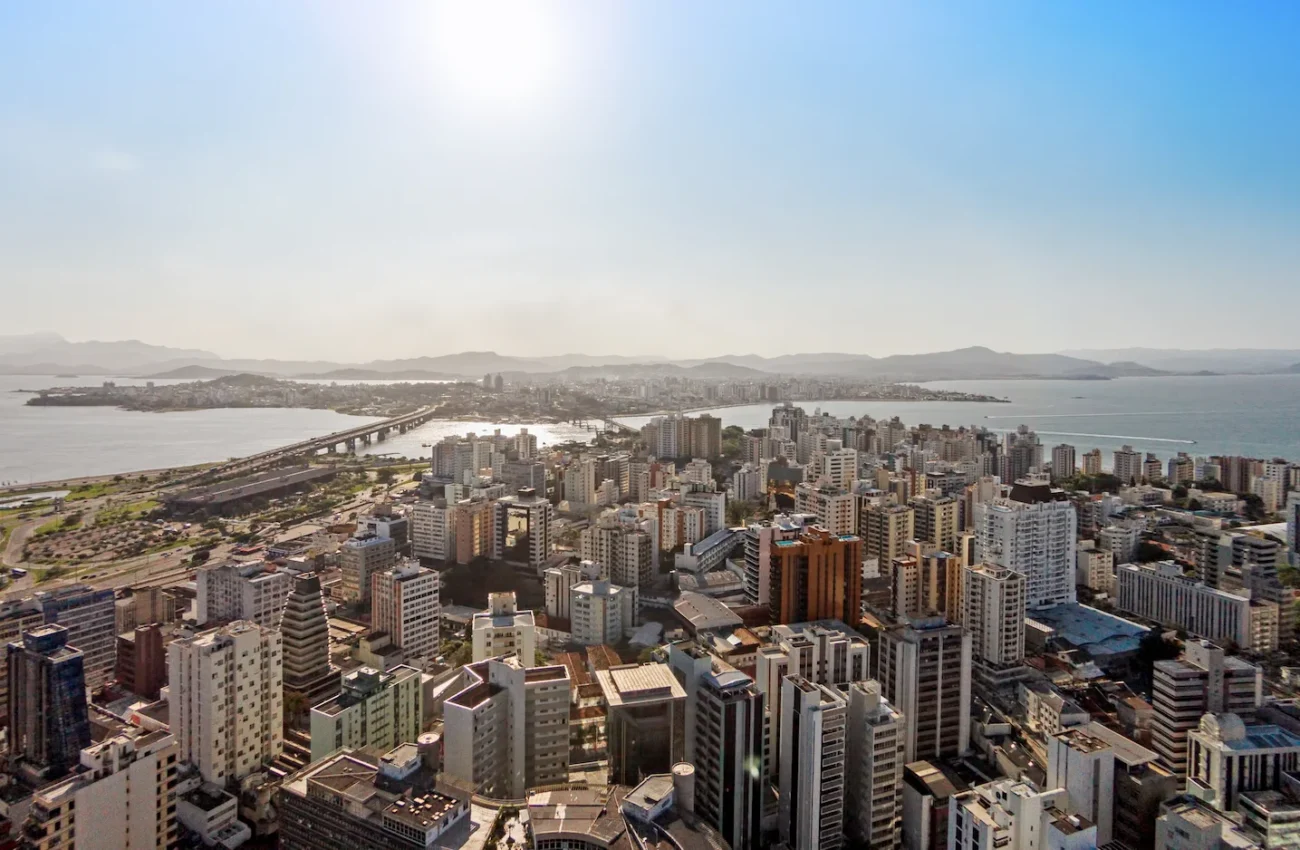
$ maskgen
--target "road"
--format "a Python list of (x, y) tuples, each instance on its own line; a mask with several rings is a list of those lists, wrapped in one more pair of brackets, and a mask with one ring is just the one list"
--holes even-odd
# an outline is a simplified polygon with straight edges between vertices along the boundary
[(4, 551), (0, 556), (0, 561), (5, 567), (19, 566), (23, 558), (23, 548), (27, 540), (43, 520), (43, 517), (27, 521), (14, 528), (7, 541)]

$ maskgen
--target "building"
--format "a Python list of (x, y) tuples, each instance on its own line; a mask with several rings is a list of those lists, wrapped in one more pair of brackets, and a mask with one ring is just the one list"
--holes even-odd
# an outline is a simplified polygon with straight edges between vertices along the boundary
[(940, 615), (955, 623), (961, 620), (962, 579), (962, 566), (960, 557), (941, 551), (925, 551), (922, 546), (912, 542), (908, 547), (908, 555), (895, 559), (891, 565), (894, 597), (893, 608), (895, 615), (902, 619), (921, 619)]
[(489, 610), (474, 614), (471, 624), (473, 660), (478, 662), (504, 655), (515, 655), (525, 667), (535, 664), (536, 640), (534, 615), (532, 611), (518, 611), (515, 592), (489, 593)]
[(281, 632), (240, 620), (227, 626), (176, 639), (168, 647), (171, 732), (176, 736), (180, 759), (197, 766), (203, 780), (223, 787), (228, 780), (241, 780), (279, 757), (283, 749), (283, 669)]
[(1089, 850), (1099, 847), (1095, 825), (1080, 816), (1066, 813), (1067, 795), (1063, 789), (1036, 790), (1027, 782), (1005, 778), (977, 786), (954, 796), (950, 804), (947, 847), (956, 850)]
[(943, 552), (953, 553), (957, 552), (957, 541), (960, 528), (960, 501), (954, 496), (945, 496), (928, 493), (912, 497), (908, 502), (914, 513), (914, 531), (915, 539), (923, 543), (927, 543)]
[(465, 668), (469, 684), (444, 702), (444, 772), (485, 796), (506, 799), (522, 799), (529, 788), (566, 783), (569, 777), (570, 709), (570, 681), (564, 665), (525, 668), (511, 655), (481, 661)]
[(972, 660), (971, 635), (959, 626), (948, 624), (942, 617), (889, 628), (880, 634), (878, 674), (883, 696), (906, 717), (905, 762), (961, 755), (969, 749)]
[(1112, 839), (1116, 800), (1113, 790), (1115, 781), (1116, 763), (1114, 750), (1108, 742), (1079, 729), (1070, 729), (1053, 734), (1047, 739), (1048, 753), (1046, 788), (1065, 789), (1067, 797), (1065, 807), (1070, 814), (1081, 816), (1096, 826), (1098, 844), (1103, 845)]
[(700, 508), (703, 512), (704, 525), (700, 533), (700, 537), (707, 537), (726, 527), (726, 491), (713, 489), (714, 484), (703, 485), (695, 483), (685, 483), (681, 485), (679, 502), (682, 508)]
[(1051, 454), (1052, 474), (1053, 478), (1059, 480), (1070, 478), (1076, 474), (1076, 451), (1074, 446), (1062, 443), (1054, 447)]
[(455, 539), (454, 508), (450, 507), (444, 499), (417, 502), (411, 509), (412, 554), (417, 558), (439, 561), (450, 561), (456, 558)]
[(292, 589), (286, 601), (280, 628), (282, 639), (284, 689), (304, 695), (311, 704), (336, 692), (339, 685), (339, 671), (330, 663), (329, 642), (329, 625), (319, 578), (314, 573), (295, 576)]
[(1263, 850), (1263, 844), (1258, 840), (1259, 836), (1247, 833), (1235, 817), (1223, 814), (1210, 805), (1189, 795), (1184, 795), (1168, 802), (1155, 822), (1155, 847), (1159, 850)]
[(1138, 548), (1142, 540), (1140, 527), (1123, 523), (1118, 523), (1100, 528), (1097, 534), (1097, 548), (1112, 552), (1113, 562), (1117, 564), (1125, 564), (1133, 562), (1137, 558)]
[(862, 588), (862, 540), (854, 535), (835, 535), (819, 526), (805, 529), (798, 539), (777, 541), (772, 548), (770, 587), (772, 621), (776, 623), (806, 622), (811, 620), (832, 619), (855, 625), (861, 620)]
[(1102, 453), (1100, 449), (1096, 448), (1088, 452), (1085, 452), (1081, 457), (1081, 470), (1082, 474), (1090, 476), (1096, 476), (1103, 473)]
[(1171, 457), (1167, 463), (1167, 479), (1169, 486), (1174, 487), (1181, 485), (1191, 485), (1195, 480), (1195, 461), (1185, 453), (1180, 452), (1176, 457)]
[(381, 756), (346, 750), (322, 759), (285, 778), (275, 798), (280, 814), (279, 842), (283, 850), (418, 850), (437, 847), (439, 838), (465, 820), (470, 811), (470, 801), (438, 792), (435, 788), (435, 772), (424, 761), (420, 748), (413, 742), (406, 742)]
[(1117, 568), (1116, 608), (1151, 621), (1176, 625), (1194, 636), (1218, 642), (1228, 642), (1260, 653), (1277, 649), (1277, 606), (1272, 603), (1255, 603), (1249, 598), (1213, 588), (1185, 575), (1181, 566), (1170, 560), (1151, 564), (1124, 564)]
[(1110, 550), (1091, 546), (1085, 546), (1078, 549), (1076, 556), (1076, 565), (1075, 584), (1087, 587), (1097, 593), (1109, 594), (1113, 592), (1115, 583), (1114, 556)]
[(918, 761), (904, 766), (902, 785), (902, 847), (906, 850), (945, 850), (948, 831), (949, 805), (955, 794), (966, 789), (967, 785), (951, 767), (943, 762)]
[(1006, 568), (1026, 576), (1026, 607), (1032, 609), (1076, 601), (1074, 577), (1076, 556), (1076, 538), (1077, 520), (1074, 508), (1059, 490), (1053, 490), (1046, 485), (1018, 484), (1011, 488), (1010, 497), (979, 503), (975, 507), (976, 558), (985, 563)]
[(211, 622), (229, 622), (237, 620), (247, 620), (269, 628), (278, 628), (285, 601), (291, 590), (293, 582), (290, 573), (277, 569), (274, 565), (259, 561), (245, 564), (235, 562), (203, 566), (196, 573), (197, 594), (195, 608), (196, 624), (202, 626)]
[(609, 778), (611, 784), (634, 785), (646, 776), (668, 772), (671, 767), (684, 759), (686, 735), (685, 721), (686, 691), (666, 664), (649, 663), (617, 665), (595, 673), (606, 702)]
[(595, 581), (608, 576), (608, 568), (592, 560), (584, 560), (577, 565), (567, 564), (545, 570), (543, 574), (543, 582), (545, 598), (545, 612), (548, 618), (568, 621), (571, 617), (570, 599), (573, 587), (584, 582)]
[(815, 518), (808, 515), (796, 514), (792, 515), (778, 514), (769, 522), (752, 523), (746, 528), (743, 537), (745, 568), (745, 593), (750, 604), (770, 606), (770, 581), (773, 544), (778, 541), (797, 539), (806, 524), (814, 524)]
[(1276, 725), (1248, 725), (1236, 714), (1207, 714), (1201, 718), (1197, 728), (1188, 733), (1188, 790), (1221, 811), (1228, 812), (1236, 811), (1242, 792), (1280, 790), (1283, 786), (1283, 774), (1300, 769), (1300, 735)]
[(311, 760), (317, 761), (341, 749), (375, 749), (386, 751), (404, 742), (414, 742), (422, 731), (423, 699), (420, 670), (404, 665), (399, 665), (383, 673), (367, 666), (354, 670), (342, 676), (342, 690), (338, 695), (313, 707), (310, 714)]
[(603, 580), (580, 583), (572, 588), (570, 598), (571, 630), (573, 642), (583, 646), (619, 643), (627, 632), (635, 626), (638, 614), (637, 591), (636, 587), (622, 587)]
[(381, 537), (377, 534), (367, 533), (355, 536), (343, 543), (338, 554), (342, 578), (343, 598), (350, 603), (369, 604), (371, 589), (371, 575), (390, 567), (396, 558), (396, 543), (390, 538)]
[(94, 691), (111, 678), (116, 659), (116, 628), (115, 595), (111, 589), (97, 590), (87, 585), (74, 585), (52, 591), (35, 593), (35, 605), (42, 613), (45, 622), (61, 625), (68, 629), (68, 645), (83, 652), (86, 686)]
[(580, 533), (580, 553), (583, 560), (601, 565), (605, 577), (624, 587), (639, 587), (651, 585), (657, 576), (659, 548), (657, 520), (643, 519), (626, 525), (617, 513), (611, 511), (604, 514)]
[(494, 503), (495, 528), (493, 557), (498, 560), (504, 559), (528, 564), (539, 569), (550, 556), (552, 549), (551, 527), (553, 520), (554, 508), (544, 495), (539, 495), (534, 489), (522, 489), (514, 496), (503, 497)]
[(850, 491), (836, 486), (814, 484), (805, 482), (797, 485), (795, 495), (796, 512), (815, 516), (817, 525), (837, 535), (851, 535), (857, 530), (856, 507), (856, 498)]
[(115, 678), (119, 686), (129, 692), (153, 700), (159, 699), (159, 689), (167, 683), (166, 657), (162, 628), (158, 623), (136, 626), (133, 631), (118, 636)]
[(440, 576), (438, 572), (418, 566), (418, 562), (407, 562), (374, 575), (372, 579), (372, 628), (386, 631), (409, 659), (436, 659), (440, 650)]
[(970, 635), (975, 676), (990, 687), (1006, 685), (1022, 677), (1026, 671), (1024, 656), (1026, 603), (1025, 576), (1002, 567), (979, 564), (963, 569), (962, 625)]
[(736, 531), (729, 528), (722, 528), (702, 540), (686, 544), (683, 552), (677, 554), (674, 559), (674, 569), (697, 574), (707, 573), (724, 567), (726, 561), (735, 550), (738, 539)]
[(733, 474), (731, 482), (731, 495), (734, 500), (744, 502), (756, 502), (766, 493), (765, 464), (750, 462)]
[(915, 537), (915, 514), (911, 506), (862, 503), (862, 497), (858, 497), (860, 502), (858, 535), (863, 541), (863, 557), (868, 558), (877, 558), (880, 564), (890, 564), (894, 559), (906, 555), (906, 544)]
[(792, 674), (782, 681), (779, 764), (778, 832), (782, 841), (801, 850), (833, 850), (844, 845), (844, 822), (848, 709), (847, 698), (838, 691)]
[[(0, 603), (0, 641), (6, 646), (13, 641), (21, 642), (22, 634), (45, 623), (44, 616), (36, 606), (34, 599), (29, 598)], [(0, 665), (0, 723), (8, 724), (8, 682), (7, 663)]]
[(1143, 457), (1141, 453), (1133, 450), (1131, 446), (1126, 445), (1113, 453), (1112, 473), (1122, 484), (1129, 485), (1139, 483), (1143, 478)]
[(58, 625), (43, 625), (23, 634), (21, 643), (9, 643), (7, 650), (7, 665), (10, 688), (8, 735), (9, 753), (50, 778), (60, 777), (78, 763), (80, 751), (91, 743), (91, 730), (88, 715), (83, 652), (68, 645), (70, 630)]
[(751, 678), (688, 640), (669, 645), (668, 664), (686, 692), (684, 721), (685, 735), (685, 761), (695, 766), (695, 812), (724, 837), (732, 848), (759, 848), (766, 772), (764, 763), (765, 699)]
[(134, 736), (124, 732), (81, 750), (76, 774), (56, 784), (40, 788), (33, 797), (23, 830), (30, 846), (42, 850), (152, 850), (176, 845), (175, 789), (177, 781), (177, 749), (174, 737), (163, 729)]
[(1203, 714), (1231, 713), (1251, 721), (1263, 698), (1263, 675), (1260, 669), (1205, 640), (1185, 642), (1183, 655), (1180, 659), (1155, 661), (1153, 671), (1151, 745), (1164, 764), (1176, 773), (1185, 773), (1187, 768), (1187, 735), (1197, 727)]
[(902, 799), (906, 719), (882, 697), (879, 683), (873, 680), (856, 681), (849, 685), (846, 754), (845, 833), (861, 846), (890, 850), (899, 847), (901, 835)]

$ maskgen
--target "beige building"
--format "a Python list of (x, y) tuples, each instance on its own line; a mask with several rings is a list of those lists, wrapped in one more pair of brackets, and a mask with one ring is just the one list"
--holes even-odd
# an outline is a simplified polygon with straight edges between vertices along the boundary
[(210, 622), (250, 621), (264, 627), (278, 628), (285, 603), (293, 585), (293, 576), (288, 572), (262, 561), (250, 564), (234, 563), (206, 565), (198, 570), (196, 576), (197, 594), (195, 608), (197, 626), (202, 626)]
[(1181, 659), (1155, 661), (1153, 671), (1151, 746), (1166, 766), (1176, 773), (1184, 773), (1187, 767), (1188, 733), (1199, 725), (1201, 716), (1206, 713), (1232, 713), (1250, 721), (1263, 698), (1263, 675), (1260, 669), (1242, 659), (1226, 654), (1222, 648), (1204, 640), (1186, 642)]
[(33, 850), (150, 850), (174, 846), (176, 839), (175, 791), (178, 759), (175, 738), (163, 729), (137, 735), (123, 733), (82, 750), (79, 774), (41, 789), (33, 796), (24, 831)]
[(859, 514), (859, 526), (858, 535), (864, 542), (863, 557), (868, 558), (877, 558), (880, 564), (890, 564), (894, 559), (906, 555), (906, 544), (915, 537), (914, 528), (914, 513), (913, 508), (901, 505), (882, 504), (864, 506)]
[(518, 611), (515, 592), (489, 593), (489, 609), (475, 614), (471, 624), (472, 646), (472, 660), (478, 662), (504, 655), (515, 655), (525, 667), (534, 665), (536, 648), (536, 632), (533, 611)]
[(887, 850), (899, 847), (901, 835), (902, 794), (906, 720), (882, 695), (877, 680), (853, 682), (848, 689), (847, 754), (847, 781), (845, 797), (845, 832), (862, 846)]
[(368, 667), (362, 667), (344, 675), (341, 694), (312, 708), (310, 721), (311, 735), (311, 757), (314, 762), (341, 749), (376, 749), (383, 752), (403, 743), (416, 741), (422, 729), (423, 701), (420, 671), (408, 666), (399, 665), (384, 673)]
[(280, 632), (243, 621), (173, 641), (168, 647), (171, 728), (182, 760), (197, 765), (204, 780), (222, 786), (229, 780), (240, 780), (277, 758), (283, 750), (283, 707), (282, 638)]
[(1115, 583), (1114, 556), (1112, 551), (1094, 546), (1084, 546), (1077, 551), (1075, 584), (1087, 587), (1095, 592), (1109, 594), (1113, 592)]
[(914, 510), (914, 536), (916, 540), (929, 544), (944, 552), (956, 553), (959, 527), (959, 501), (953, 496), (942, 496), (933, 491), (925, 494), (916, 496), (909, 500), (908, 505)]
[(530, 788), (568, 782), (569, 772), (569, 743), (570, 681), (564, 665), (524, 668), (515, 657), (505, 656), (472, 664), (464, 669), (470, 684), (444, 702), (444, 773), (491, 798), (521, 799)]
[(795, 490), (796, 512), (815, 515), (817, 519), (815, 524), (838, 536), (853, 534), (857, 526), (857, 499), (850, 491), (835, 486), (800, 483)]
[(342, 577), (343, 598), (350, 603), (368, 603), (370, 599), (372, 575), (390, 567), (396, 558), (396, 544), (393, 539), (367, 533), (357, 535), (343, 543), (338, 554)]
[(418, 566), (418, 561), (410, 561), (372, 576), (372, 629), (386, 631), (402, 649), (408, 659), (418, 658), (432, 660), (438, 656), (440, 645), (440, 623), (441, 617), (439, 572)]
[(1026, 671), (1024, 660), (1026, 597), (1024, 576), (1003, 567), (979, 564), (963, 570), (963, 625), (971, 637), (973, 670), (980, 679), (990, 685), (1001, 685), (1020, 679)]

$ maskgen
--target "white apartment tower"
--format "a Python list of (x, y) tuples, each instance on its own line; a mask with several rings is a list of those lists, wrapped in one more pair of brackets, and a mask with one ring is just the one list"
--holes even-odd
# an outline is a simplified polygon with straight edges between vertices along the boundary
[(571, 619), (571, 591), (576, 585), (608, 577), (608, 568), (597, 562), (583, 559), (578, 565), (568, 564), (544, 570), (543, 581), (545, 600), (545, 613), (550, 618), (558, 618), (567, 621)]
[(1024, 675), (1025, 610), (1025, 577), (1002, 567), (978, 564), (963, 569), (962, 611), (964, 627), (971, 637), (974, 672), (981, 680), (991, 686), (1007, 684)]
[(448, 506), (445, 500), (419, 501), (413, 507), (411, 513), (411, 531), (412, 553), (416, 558), (440, 561), (454, 560), (455, 555), (454, 509)]
[(280, 632), (243, 621), (173, 641), (168, 647), (171, 729), (176, 738), (181, 760), (195, 764), (204, 780), (222, 786), (229, 780), (240, 780), (277, 758), (283, 749), (282, 637)]
[(788, 846), (802, 850), (836, 850), (844, 845), (844, 815), (848, 708), (845, 696), (838, 691), (793, 675), (783, 680), (780, 724), (778, 830), (781, 838)]
[(569, 770), (569, 730), (570, 684), (567, 670), (563, 665), (525, 668), (513, 657), (491, 659), (465, 667), (467, 686), (444, 702), (444, 748), (443, 769), (451, 778), (468, 784), (487, 797), (522, 799), (529, 788), (568, 782)]
[(398, 665), (384, 673), (365, 666), (350, 672), (343, 677), (341, 693), (311, 709), (310, 721), (311, 761), (317, 761), (342, 748), (355, 749), (373, 748), (380, 752), (387, 752), (400, 744), (415, 741), (422, 730), (423, 702), (420, 670), (404, 665)]
[(515, 592), (489, 593), (489, 609), (474, 615), (471, 625), (473, 660), (477, 662), (504, 655), (516, 656), (526, 668), (534, 664), (536, 645), (535, 623), (532, 611), (518, 611)]
[(1030, 609), (1076, 602), (1075, 577), (1077, 515), (1072, 505), (1047, 486), (1016, 484), (1011, 491), (1011, 498), (1000, 498), (975, 505), (976, 558), (988, 564), (1002, 567), (1026, 576), (1026, 607)]
[(409, 561), (401, 565), (376, 574), (372, 578), (372, 625), (374, 629), (388, 632), (395, 644), (401, 647), (407, 659), (417, 658), (433, 660), (438, 654), (440, 646), (440, 623), (441, 617), (439, 572), (418, 566), (418, 561)]
[(847, 779), (845, 805), (845, 830), (859, 845), (884, 850), (894, 850), (900, 846), (901, 818), (906, 719), (884, 699), (878, 681), (868, 680), (851, 683), (848, 690), (847, 753)]
[(1064, 789), (1067, 794), (1067, 809), (1070, 814), (1081, 815), (1096, 826), (1098, 847), (1105, 844), (1112, 839), (1114, 819), (1114, 805), (1115, 753), (1109, 742), (1078, 729), (1067, 729), (1048, 738), (1048, 758), (1046, 787)]
[(201, 626), (211, 622), (250, 621), (267, 628), (278, 628), (285, 602), (294, 585), (291, 573), (262, 562), (249, 564), (229, 563), (206, 566), (199, 569), (196, 576), (197, 592), (195, 609), (197, 625)]
[(608, 581), (597, 580), (580, 583), (571, 588), (570, 597), (571, 629), (573, 642), (583, 646), (606, 644), (617, 644), (628, 630), (635, 626), (637, 617), (637, 587), (621, 587)]
[(357, 534), (342, 544), (338, 555), (342, 576), (343, 597), (347, 602), (365, 604), (369, 602), (371, 589), (371, 576), (375, 573), (391, 567), (396, 557), (396, 544), (394, 540), (371, 533)]

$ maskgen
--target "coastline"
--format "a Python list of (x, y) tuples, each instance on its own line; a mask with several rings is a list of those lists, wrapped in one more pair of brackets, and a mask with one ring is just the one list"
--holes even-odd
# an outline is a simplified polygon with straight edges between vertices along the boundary
[[(850, 399), (814, 399), (791, 401), (794, 406), (832, 402), (863, 403), (890, 402), (907, 403), (943, 403), (966, 404), (978, 403), (993, 404), (1011, 404), (1011, 399), (954, 399), (880, 398), (852, 398)], [(755, 402), (738, 402), (637, 413), (616, 414), (608, 418), (618, 422), (621, 418), (632, 418), (662, 416), (667, 416), (758, 405), (767, 403), (762, 401)], [(774, 402), (772, 406), (778, 406), (785, 402)]]

